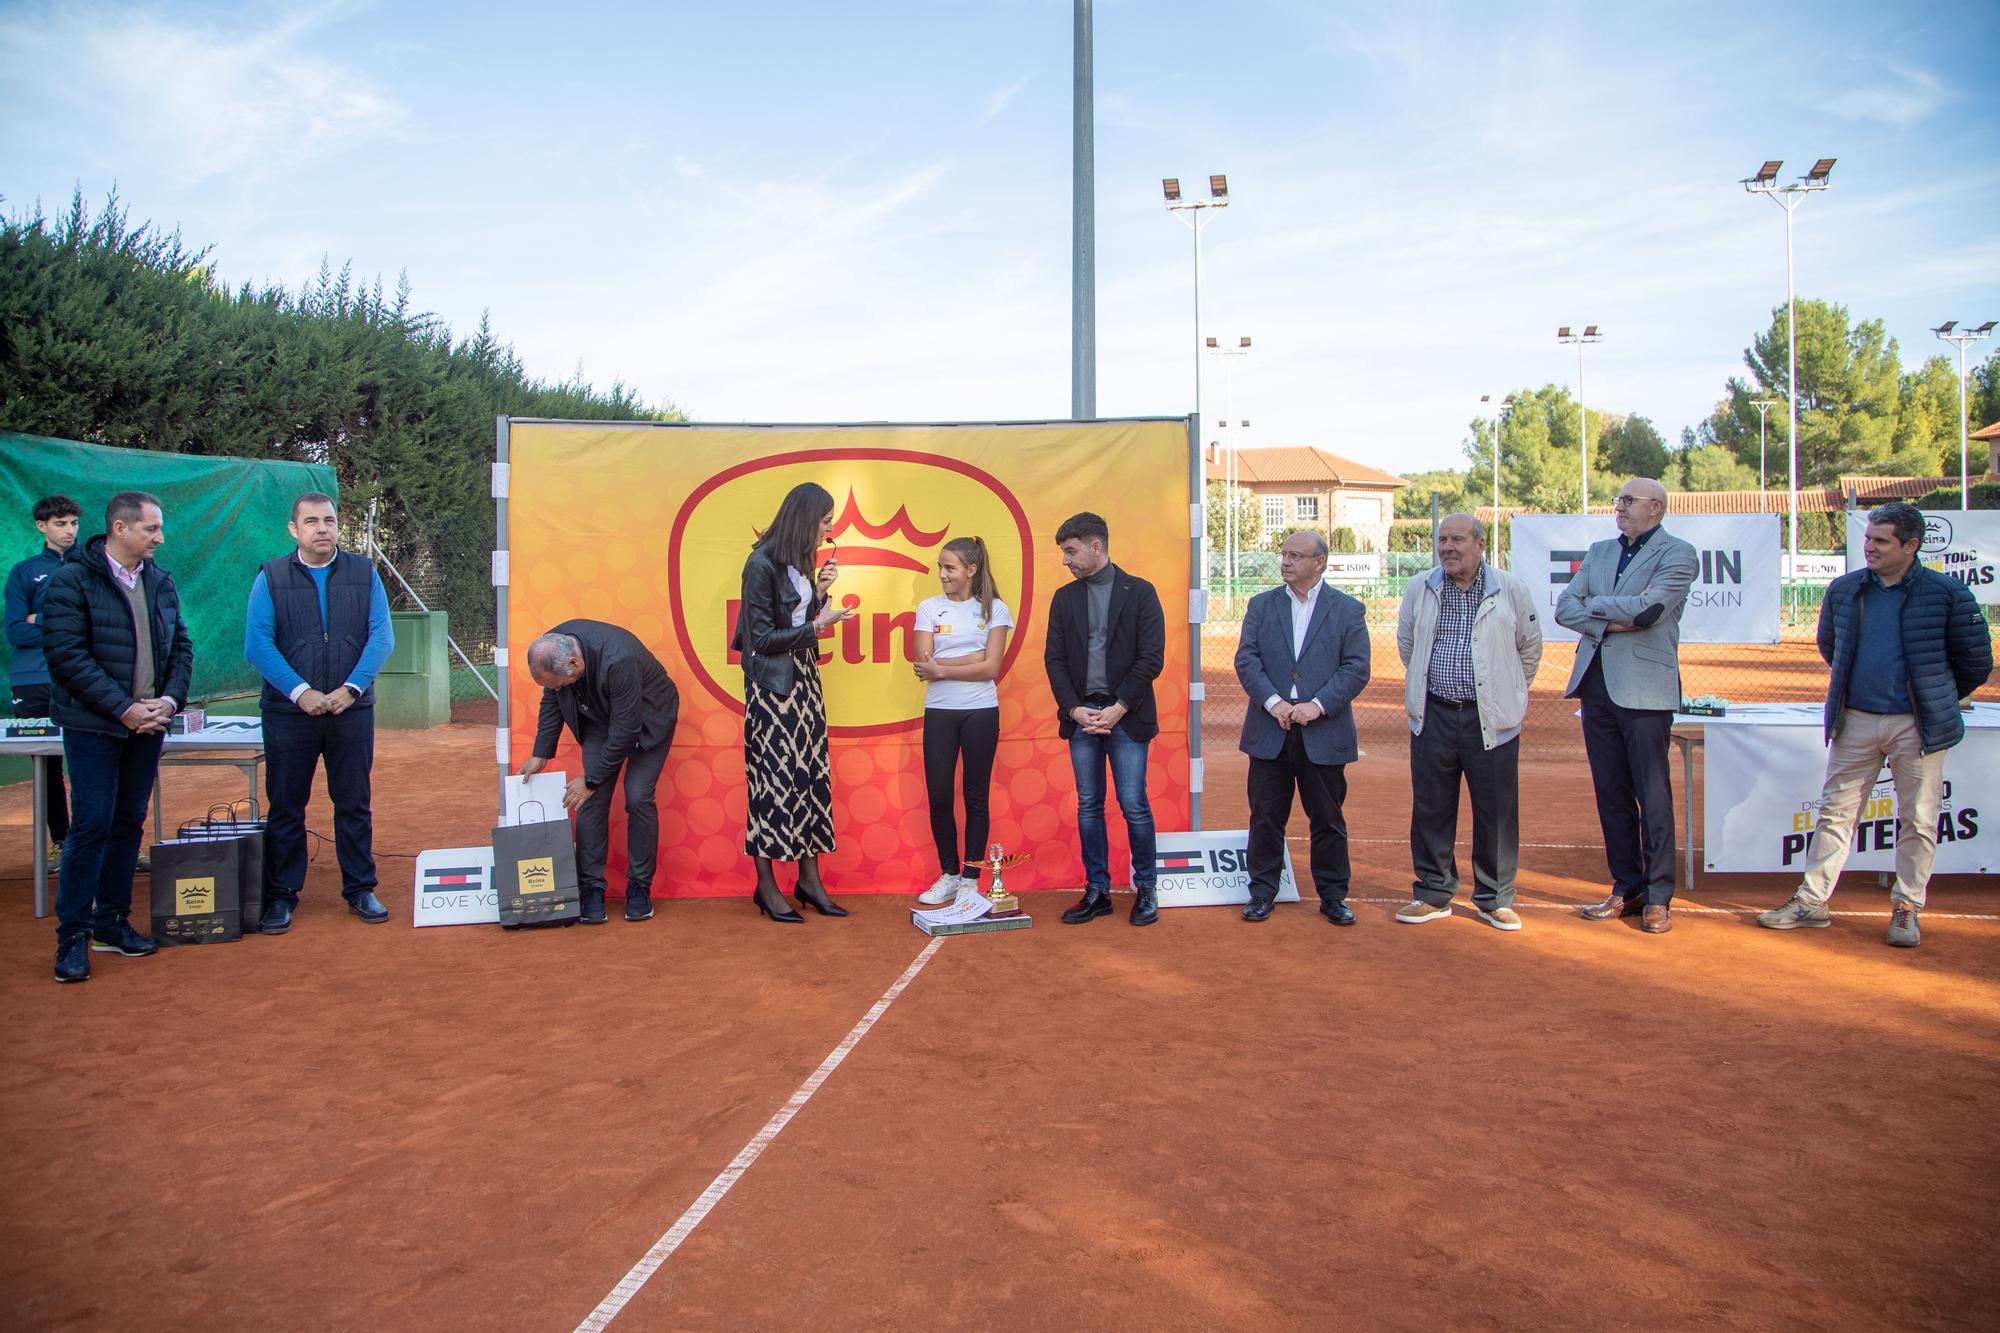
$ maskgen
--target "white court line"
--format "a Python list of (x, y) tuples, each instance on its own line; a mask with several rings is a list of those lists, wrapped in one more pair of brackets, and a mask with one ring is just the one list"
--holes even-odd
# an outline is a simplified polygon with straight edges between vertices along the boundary
[(814, 1071), (660, 1239), (642, 1257), (576, 1329), (576, 1333), (601, 1333), (723, 1198), (848, 1055), (893, 1002), (915, 978), (944, 941), (944, 936), (932, 939), (907, 968)]
[[(1676, 903), (1672, 905), (1674, 914), (1755, 915), (1766, 909), (1681, 906)], [(1950, 913), (1922, 908), (1919, 920), (1958, 920), (1991, 921), (2000, 920), (2000, 915), (1984, 914)], [(1574, 903), (1528, 902), (1517, 898), (1513, 905), (1517, 909), (1524, 908), (1573, 912), (1590, 904)], [(1888, 919), (1893, 913), (1887, 911), (1847, 911), (1831, 910), (1830, 915), (1836, 917)], [(1350, 896), (1346, 901), (1383, 905), (1408, 903), (1408, 898), (1367, 898)]]

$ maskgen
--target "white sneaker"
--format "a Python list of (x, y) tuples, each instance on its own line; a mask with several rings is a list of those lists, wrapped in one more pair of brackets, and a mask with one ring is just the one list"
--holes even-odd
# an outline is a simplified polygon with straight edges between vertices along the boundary
[(943, 906), (956, 901), (967, 882), (958, 875), (943, 874), (919, 898), (919, 903), (928, 906)]

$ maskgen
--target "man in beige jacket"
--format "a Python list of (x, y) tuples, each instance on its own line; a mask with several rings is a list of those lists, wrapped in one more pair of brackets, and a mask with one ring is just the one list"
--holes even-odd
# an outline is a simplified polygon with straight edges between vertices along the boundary
[(1518, 749), (1529, 689), (1541, 661), (1543, 638), (1532, 596), (1522, 581), (1484, 562), (1485, 534), (1477, 518), (1461, 512), (1442, 519), (1435, 538), (1439, 567), (1410, 581), (1399, 611), (1397, 643), (1406, 671), (1406, 705), (1411, 731), (1413, 901), (1395, 915), (1403, 924), (1448, 919), (1459, 880), (1454, 851), (1461, 778), (1469, 791), (1473, 813), (1473, 905), (1480, 919), (1502, 931), (1519, 931), (1523, 923), (1512, 906), (1518, 851)]

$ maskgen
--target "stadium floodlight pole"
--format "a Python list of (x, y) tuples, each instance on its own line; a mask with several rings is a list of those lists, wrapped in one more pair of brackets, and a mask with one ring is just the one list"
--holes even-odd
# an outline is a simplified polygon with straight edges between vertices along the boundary
[(1091, 0), (1074, 0), (1073, 78), (1072, 313), (1072, 420), (1096, 418), (1095, 374), (1096, 366), (1094, 205), (1094, 101), (1093, 24)]
[(1956, 344), (1959, 362), (1960, 400), (1959, 420), (1961, 440), (1961, 511), (1969, 509), (1969, 464), (1967, 422), (1966, 371), (1966, 347), (1968, 343), (1982, 340), (1991, 335), (1998, 322), (1990, 320), (1971, 330), (1955, 331), (1957, 322), (1953, 319), (1932, 330), (1938, 339)]
[(1583, 346), (1603, 341), (1598, 326), (1593, 324), (1585, 327), (1580, 334), (1572, 334), (1570, 325), (1559, 327), (1557, 341), (1561, 344), (1576, 344), (1578, 351), (1579, 434), (1581, 490), (1579, 515), (1588, 515), (1588, 453), (1587, 418), (1584, 403), (1584, 379)]
[[(1232, 436), (1224, 442), (1225, 528), (1226, 571), (1228, 583), (1224, 596), (1225, 605), (1232, 608), (1237, 574), (1237, 556), (1240, 539), (1237, 520), (1237, 476), (1236, 457), (1238, 449)], [(1252, 347), (1252, 338), (1243, 335), (1235, 348), (1219, 347), (1217, 338), (1210, 336), (1203, 341), (1210, 356), (1222, 359), (1225, 375), (1225, 406), (1219, 426), (1225, 430), (1233, 413), (1233, 365), (1235, 359), (1248, 355)]]
[(1796, 182), (1781, 187), (1775, 182), (1783, 160), (1766, 160), (1750, 178), (1745, 178), (1741, 183), (1749, 193), (1765, 195), (1783, 207), (1786, 217), (1788, 369), (1789, 435), (1788, 491), (1789, 495), (1789, 549), (1795, 568), (1797, 559), (1798, 493), (1798, 459), (1797, 455), (1798, 405), (1795, 282), (1793, 255), (1793, 213), (1808, 194), (1829, 188), (1829, 176), (1836, 159), (1822, 157)]
[(1210, 198), (1203, 200), (1183, 199), (1179, 178), (1165, 178), (1161, 181), (1166, 208), (1192, 230), (1193, 238), (1194, 273), (1195, 389), (1195, 414), (1199, 429), (1202, 422), (1202, 361), (1204, 349), (1201, 327), (1202, 282), (1201, 277), (1201, 231), (1210, 211), (1229, 206), (1226, 175), (1214, 174), (1209, 177)]
[[(1494, 408), (1492, 460), (1493, 486), (1492, 529), (1490, 536), (1496, 564), (1500, 562), (1500, 536), (1501, 526), (1500, 503), (1500, 475), (1501, 431), (1505, 410), (1514, 404), (1515, 398), (1510, 394), (1501, 398)], [(1491, 395), (1482, 394), (1479, 401), (1483, 404), (1491, 401)]]
[(1763, 512), (1764, 496), (1766, 489), (1766, 415), (1768, 407), (1778, 405), (1778, 400), (1764, 399), (1751, 400), (1751, 405), (1758, 407), (1760, 418), (1760, 439), (1759, 468), (1760, 512)]

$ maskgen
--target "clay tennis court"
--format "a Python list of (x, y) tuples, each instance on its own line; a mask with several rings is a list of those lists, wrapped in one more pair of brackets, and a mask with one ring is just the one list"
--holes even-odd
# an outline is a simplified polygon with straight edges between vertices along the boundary
[[(1024, 894), (1032, 931), (929, 942), (908, 924), (905, 898), (848, 896), (853, 918), (777, 929), (740, 901), (667, 900), (653, 922), (516, 934), (485, 928), (411, 930), (409, 861), (382, 857), (391, 926), (366, 927), (340, 910), (330, 848), (317, 857), (293, 933), (135, 960), (96, 955), (90, 985), (51, 985), (52, 926), (29, 915), (25, 785), (0, 792), (1, 1115), (13, 1148), (0, 1166), (0, 1303), (7, 1328), (577, 1328), (611, 1298), (617, 1329), (1949, 1328), (1991, 1327), (2000, 1292), (1989, 1241), (2000, 1221), (2000, 889), (1970, 876), (1934, 880), (1920, 951), (1885, 949), (1886, 901), (1867, 875), (1849, 875), (1830, 931), (1780, 935), (1748, 922), (1787, 888), (1769, 877), (1703, 877), (1664, 938), (1567, 910), (1604, 892), (1590, 788), (1580, 759), (1523, 759), (1522, 933), (1504, 936), (1470, 917), (1412, 928), (1390, 920), (1408, 896), (1406, 763), (1394, 746), (1397, 686), (1384, 680), (1364, 700), (1365, 759), (1350, 772), (1357, 928), (1335, 931), (1304, 905), (1252, 927), (1227, 908), (1170, 910), (1153, 929), (1057, 923), (1069, 895)], [(445, 728), (379, 735), (376, 841), (383, 854), (476, 841), (493, 814), (491, 710)], [(1243, 774), (1222, 684), (1210, 673), (1208, 825), (1241, 825)], [(169, 820), (241, 794), (234, 773), (169, 771)], [(688, 1231), (690, 1209), (761, 1134), (762, 1152)], [(900, 990), (801, 1106), (798, 1094), (900, 981)]]

